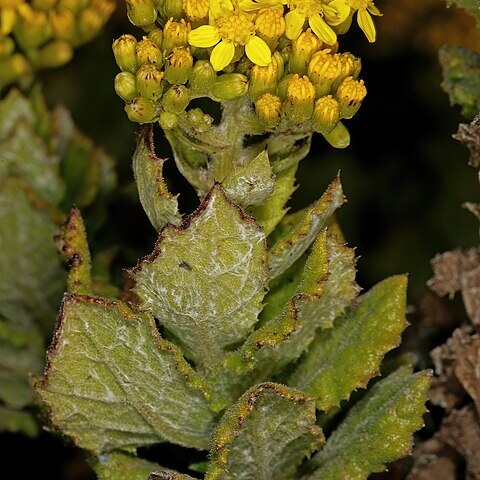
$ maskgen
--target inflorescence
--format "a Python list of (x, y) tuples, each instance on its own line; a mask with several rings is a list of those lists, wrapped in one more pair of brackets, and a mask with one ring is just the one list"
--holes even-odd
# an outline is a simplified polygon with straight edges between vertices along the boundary
[(359, 79), (361, 61), (349, 52), (340, 53), (338, 37), (348, 31), (354, 17), (370, 42), (375, 42), (375, 28), (372, 17), (382, 15), (370, 0), (126, 0), (128, 16), (131, 22), (146, 32), (140, 41), (128, 33), (113, 41), (113, 53), (122, 72), (115, 77), (115, 91), (126, 103), (125, 109), (131, 121), (142, 123), (159, 121), (163, 128), (171, 129), (176, 126), (175, 117), (185, 112), (191, 100), (201, 97), (208, 97), (221, 103), (241, 99), (251, 102), (253, 111), (265, 132), (282, 131), (315, 131), (321, 133), (336, 146), (342, 146), (341, 138), (346, 130), (341, 121), (352, 117), (358, 110), (367, 93), (363, 81)]

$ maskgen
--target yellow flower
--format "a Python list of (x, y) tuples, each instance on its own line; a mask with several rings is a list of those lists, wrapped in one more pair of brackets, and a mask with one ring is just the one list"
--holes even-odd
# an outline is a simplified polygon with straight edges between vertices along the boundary
[(350, 9), (347, 5), (347, 0), (334, 0), (328, 3), (323, 0), (293, 0), (288, 2), (290, 10), (285, 17), (286, 23), (286, 35), (289, 39), (294, 40), (299, 36), (303, 29), (304, 24), (307, 19), (310, 27), (315, 34), (324, 42), (329, 45), (333, 45), (337, 40), (336, 34), (331, 27), (342, 23), (349, 17)]
[(255, 24), (252, 15), (236, 9), (230, 0), (210, 0), (210, 6), (209, 25), (204, 25), (190, 32), (188, 38), (189, 43), (193, 46), (204, 48), (214, 47), (210, 55), (210, 61), (215, 71), (223, 70), (234, 58), (236, 46), (244, 46), (247, 57), (255, 64), (266, 67), (271, 61), (271, 51), (265, 41), (255, 35)]
[(357, 12), (357, 21), (359, 26), (365, 34), (369, 42), (373, 43), (376, 39), (376, 31), (374, 23), (371, 15), (378, 16), (382, 16), (382, 14), (379, 10), (374, 4), (373, 0), (345, 0), (346, 5), (353, 10)]

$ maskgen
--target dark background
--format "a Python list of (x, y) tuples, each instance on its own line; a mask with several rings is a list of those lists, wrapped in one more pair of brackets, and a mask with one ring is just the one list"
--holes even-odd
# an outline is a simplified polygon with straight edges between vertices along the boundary
[[(437, 49), (444, 43), (480, 49), (473, 21), (456, 9), (447, 10), (440, 0), (394, 0), (377, 3), (386, 15), (376, 20), (379, 30), (377, 43), (370, 46), (356, 26), (341, 42), (341, 51), (349, 50), (363, 59), (363, 77), (368, 89), (368, 95), (359, 113), (348, 124), (352, 138), (351, 147), (344, 151), (334, 151), (319, 135), (315, 138), (310, 156), (300, 164), (298, 181), (300, 185), (290, 205), (301, 208), (319, 197), (339, 169), (348, 203), (341, 208), (339, 219), (349, 244), (357, 247), (359, 282), (366, 289), (391, 274), (410, 272), (410, 302), (414, 303), (426, 288), (425, 283), (431, 275), (429, 260), (437, 253), (456, 247), (465, 247), (478, 244), (478, 221), (460, 206), (465, 201), (480, 201), (477, 172), (468, 165), (468, 150), (451, 138), (462, 118), (457, 107), (452, 108), (440, 86), (441, 72), (437, 58)], [(70, 109), (78, 126), (117, 159), (120, 182), (117, 198), (110, 208), (108, 228), (99, 234), (97, 248), (119, 243), (124, 246), (118, 260), (119, 266), (132, 266), (138, 256), (149, 253), (156, 237), (137, 200), (130, 163), (135, 141), (135, 125), (128, 121), (123, 111), (123, 103), (113, 91), (113, 79), (118, 71), (111, 53), (111, 41), (123, 33), (132, 33), (138, 37), (142, 33), (126, 21), (122, 3), (106, 30), (95, 41), (78, 50), (72, 63), (59, 70), (44, 72), (41, 79), (50, 107), (62, 102)], [(3, 435), (0, 439), (1, 456), (8, 459), (20, 453), (25, 459), (19, 463), (15, 462), (16, 478), (45, 477), (50, 479), (77, 480), (89, 478), (78, 451), (65, 447), (62, 440), (44, 432), (35, 442), (16, 435)], [(183, 212), (190, 212), (197, 202), (194, 192), (169, 163), (168, 178), (173, 192), (180, 193)], [(168, 145), (159, 132), (157, 142), (158, 156), (169, 156)]]

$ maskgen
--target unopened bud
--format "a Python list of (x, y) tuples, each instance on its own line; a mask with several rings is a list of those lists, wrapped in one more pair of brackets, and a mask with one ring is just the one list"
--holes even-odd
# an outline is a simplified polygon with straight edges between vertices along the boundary
[(0, 37), (0, 59), (4, 59), (8, 57), (12, 54), (15, 49), (15, 44), (14, 40), (10, 37)]
[(291, 73), (295, 73), (301, 75), (307, 74), (308, 66), (313, 55), (321, 48), (322, 44), (321, 40), (308, 28), (306, 31), (301, 33), (297, 39), (292, 42), (292, 49), (289, 60), (289, 69)]
[(264, 126), (268, 129), (273, 129), (281, 122), (282, 102), (278, 96), (266, 93), (259, 98), (255, 103), (255, 110), (258, 117)]
[(174, 21), (171, 17), (166, 23), (163, 32), (162, 50), (168, 53), (172, 51), (174, 47), (186, 47), (188, 44), (188, 35), (191, 29), (190, 24), (183, 19), (179, 21)]
[(132, 35), (128, 34), (124, 34), (113, 42), (112, 48), (116, 62), (119, 67), (122, 71), (127, 71), (132, 73), (136, 72), (138, 68), (138, 64), (136, 55), (136, 51), (137, 41)]
[(125, 106), (125, 110), (129, 119), (130, 120), (141, 124), (146, 123), (150, 123), (154, 121), (157, 115), (157, 107), (155, 103), (151, 100), (146, 98), (141, 98), (136, 98)]
[(157, 47), (162, 48), (163, 35), (163, 31), (159, 28), (155, 28), (148, 33), (148, 38), (155, 43)]
[(15, 8), (0, 8), (0, 35), (8, 36), (12, 31), (15, 25), (17, 15), (16, 14)]
[(190, 100), (190, 94), (188, 90), (185, 86), (181, 85), (174, 85), (163, 95), (162, 100), (162, 105), (165, 111), (173, 113), (180, 113), (184, 111), (188, 105)]
[(137, 44), (136, 49), (136, 53), (138, 66), (141, 66), (147, 63), (155, 64), (160, 68), (163, 64), (163, 56), (161, 51), (159, 47), (151, 40), (145, 37), (144, 39)]
[(187, 120), (189, 125), (196, 131), (200, 133), (205, 132), (211, 129), (213, 121), (213, 118), (206, 114), (199, 108), (188, 110), (187, 115)]
[(237, 99), (247, 94), (248, 90), (248, 79), (244, 75), (236, 73), (227, 73), (217, 77), (211, 92), (215, 100), (222, 101), (228, 101)]
[(166, 17), (169, 18), (171, 17), (175, 19), (180, 19), (183, 15), (183, 0), (168, 0), (164, 2), (163, 9), (164, 12)]
[(159, 120), (160, 127), (164, 130), (172, 130), (177, 127), (178, 123), (178, 116), (177, 114), (165, 111), (162, 111), (159, 116)]
[(338, 124), (340, 117), (340, 108), (338, 103), (331, 95), (321, 98), (316, 101), (312, 118), (312, 124), (315, 131), (324, 134), (330, 133)]
[(277, 70), (278, 70), (276, 61), (272, 61), (269, 65), (264, 67), (254, 64), (250, 71), (250, 78), (249, 92), (251, 99), (255, 102), (260, 97), (266, 93), (275, 94), (277, 89)]
[(320, 50), (313, 55), (308, 67), (308, 75), (312, 82), (315, 86), (317, 97), (321, 97), (330, 93), (333, 85), (336, 80), (341, 74), (342, 65), (338, 57), (331, 54), (329, 49), (324, 50)]
[(75, 13), (88, 6), (89, 2), (89, 0), (58, 0), (58, 5), (56, 5), (60, 8), (65, 8), (70, 10)]
[(281, 101), (285, 100), (286, 96), (287, 86), (290, 81), (294, 76), (294, 74), (288, 74), (281, 79), (278, 84), (277, 91), (278, 96), (283, 100)]
[(24, 77), (31, 72), (31, 68), (29, 63), (23, 54), (15, 53), (5, 60), (0, 61), (0, 86), (16, 81), (20, 78)]
[(45, 46), (41, 48), (38, 54), (37, 62), (38, 66), (45, 68), (54, 68), (67, 64), (73, 57), (73, 48), (69, 42), (62, 40), (58, 40), (49, 43)]
[(286, 26), (284, 16), (284, 8), (280, 4), (275, 6), (263, 8), (259, 10), (255, 23), (256, 35), (265, 41), (272, 51), (274, 51), (280, 38), (285, 32)]
[(17, 9), (18, 16), (15, 31), (16, 35), (20, 40), (22, 45), (27, 48), (35, 48), (46, 42), (51, 36), (52, 32), (46, 12), (38, 10), (33, 10), (30, 5), (25, 3), (18, 6)]
[(359, 109), (363, 100), (367, 93), (367, 91), (363, 80), (356, 80), (352, 77), (348, 77), (339, 86), (335, 96), (340, 106), (340, 118), (352, 118)]
[(32, 0), (32, 4), (35, 9), (42, 10), (46, 10), (46, 11), (50, 10), (56, 5), (57, 1), (58, 0)]
[(167, 58), (167, 62), (165, 66), (165, 77), (168, 82), (175, 85), (185, 84), (189, 80), (193, 66), (193, 58), (188, 48), (180, 47), (175, 47)]
[(116, 75), (114, 82), (114, 87), (117, 94), (122, 99), (127, 102), (133, 100), (137, 94), (136, 79), (132, 73), (128, 72), (121, 72)]
[(146, 27), (150, 26), (154, 24), (157, 18), (157, 10), (153, 1), (154, 0), (125, 0), (127, 9), (127, 15), (131, 23), (139, 27)]
[(337, 126), (329, 133), (323, 134), (324, 138), (328, 141), (329, 144), (335, 148), (340, 149), (347, 148), (350, 144), (350, 135), (347, 129), (340, 121)]
[(205, 94), (209, 93), (215, 81), (217, 75), (213, 68), (211, 64), (208, 60), (198, 60), (194, 64), (190, 78), (190, 88), (195, 92), (201, 94)]
[(153, 64), (146, 64), (139, 68), (136, 74), (136, 83), (138, 92), (142, 97), (156, 100), (161, 97), (163, 90), (163, 81), (164, 73)]
[(72, 11), (67, 9), (57, 10), (58, 9), (53, 9), (48, 12), (50, 24), (54, 35), (57, 39), (73, 42), (75, 38), (76, 34), (76, 24), (75, 17)]
[(304, 123), (311, 118), (314, 108), (315, 92), (315, 88), (307, 76), (300, 77), (299, 75), (295, 74), (287, 84), (286, 93), (286, 98), (283, 107), (288, 119), (291, 123), (298, 124)]
[(103, 22), (105, 23), (114, 11), (116, 7), (116, 0), (90, 0), (90, 6), (96, 9), (96, 10), (101, 17)]
[(209, 0), (183, 0), (183, 7), (185, 14), (187, 18), (194, 28), (203, 24), (208, 23), (208, 17), (210, 4)]
[(81, 39), (82, 43), (89, 41), (99, 33), (103, 26), (103, 20), (95, 8), (90, 7), (82, 10), (79, 15), (78, 25), (78, 29)]

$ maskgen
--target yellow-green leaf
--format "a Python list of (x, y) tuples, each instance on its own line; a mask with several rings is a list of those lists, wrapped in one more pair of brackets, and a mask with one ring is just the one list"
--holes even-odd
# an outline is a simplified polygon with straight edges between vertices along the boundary
[(407, 280), (405, 276), (394, 276), (380, 283), (360, 298), (359, 303), (344, 316), (336, 321), (333, 328), (319, 333), (306, 355), (289, 378), (288, 384), (305, 392), (316, 399), (317, 408), (326, 411), (338, 405), (341, 400), (347, 399), (354, 390), (365, 386), (372, 377), (379, 374), (380, 364), (385, 354), (400, 343), (401, 334), (406, 326), (405, 312), (406, 308), (406, 288)]

